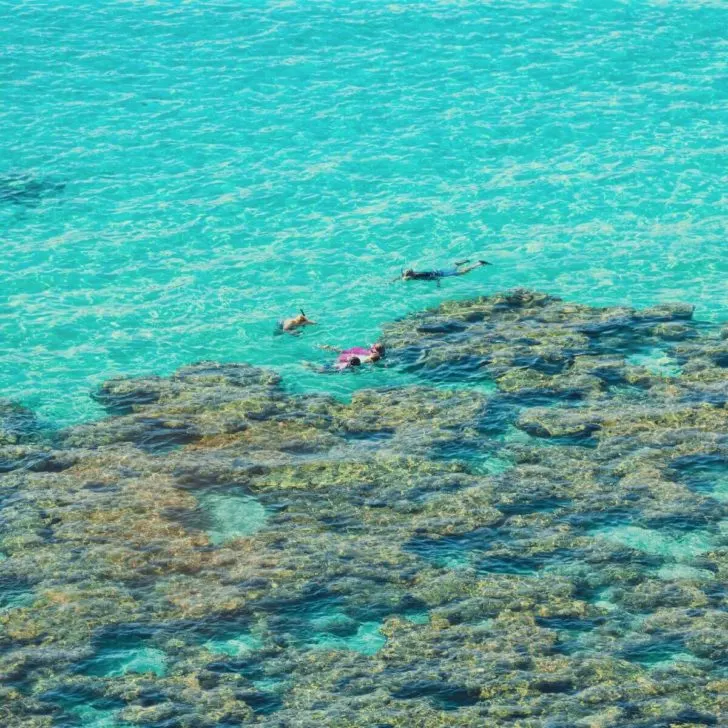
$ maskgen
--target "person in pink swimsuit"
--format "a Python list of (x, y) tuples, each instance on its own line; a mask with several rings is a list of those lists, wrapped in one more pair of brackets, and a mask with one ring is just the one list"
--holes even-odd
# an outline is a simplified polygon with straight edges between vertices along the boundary
[(338, 356), (333, 366), (336, 370), (342, 370), (368, 363), (375, 363), (384, 357), (385, 353), (385, 348), (384, 344), (378, 342), (368, 347), (353, 347), (343, 350), (333, 347), (325, 345), (318, 347), (324, 350), (337, 352)]

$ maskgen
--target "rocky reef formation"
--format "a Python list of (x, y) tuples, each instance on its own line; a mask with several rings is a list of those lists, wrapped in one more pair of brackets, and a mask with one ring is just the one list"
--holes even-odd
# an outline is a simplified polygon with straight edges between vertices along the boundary
[(296, 727), (514, 726), (519, 728), (699, 726), (728, 724), (728, 521), (728, 341), (719, 329), (695, 323), (690, 306), (672, 305), (643, 310), (583, 307), (527, 290), (452, 303), (394, 322), (383, 331), (392, 364), (420, 375), (422, 386), (358, 392), (348, 404), (325, 396), (286, 394), (276, 374), (241, 364), (199, 363), (170, 376), (111, 380), (92, 395), (110, 412), (109, 418), (53, 433), (38, 427), (30, 412), (9, 404), (0, 407), (0, 722), (3, 726)]

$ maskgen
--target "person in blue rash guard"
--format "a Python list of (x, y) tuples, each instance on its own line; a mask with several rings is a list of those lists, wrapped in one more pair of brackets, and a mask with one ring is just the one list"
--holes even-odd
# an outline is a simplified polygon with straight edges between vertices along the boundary
[(490, 265), (487, 261), (481, 260), (472, 265), (468, 265), (469, 261), (455, 262), (454, 268), (424, 271), (416, 271), (410, 268), (403, 271), (395, 280), (420, 280), (435, 281), (439, 284), (441, 279), (447, 277), (451, 277), (463, 275), (481, 266)]

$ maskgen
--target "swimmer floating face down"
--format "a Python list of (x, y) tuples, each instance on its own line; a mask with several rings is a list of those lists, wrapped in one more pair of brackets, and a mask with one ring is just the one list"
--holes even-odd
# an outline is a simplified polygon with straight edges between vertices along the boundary
[(339, 361), (346, 361), (353, 357), (359, 359), (361, 364), (365, 364), (377, 362), (385, 356), (385, 347), (383, 343), (378, 342), (368, 347), (354, 347), (344, 350), (339, 350)]
[(299, 315), (282, 321), (280, 326), (283, 331), (293, 332), (300, 328), (310, 325), (315, 325), (316, 322), (311, 320), (307, 317), (301, 308)]
[(401, 275), (394, 280), (422, 280), (435, 281), (439, 284), (440, 279), (447, 277), (460, 276), (482, 266), (491, 265), (490, 263), (484, 260), (478, 260), (475, 264), (469, 265), (469, 260), (456, 262), (452, 268), (435, 270), (417, 271), (411, 268), (402, 271)]
[(321, 345), (317, 348), (328, 351), (335, 351), (339, 356), (333, 366), (337, 370), (341, 370), (377, 362), (385, 356), (385, 345), (379, 342), (366, 347), (360, 346), (353, 347), (346, 349), (341, 349), (328, 345)]

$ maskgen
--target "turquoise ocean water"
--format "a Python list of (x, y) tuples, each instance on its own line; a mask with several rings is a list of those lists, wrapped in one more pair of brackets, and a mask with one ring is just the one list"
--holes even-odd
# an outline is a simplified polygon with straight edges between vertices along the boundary
[[(728, 313), (727, 258), (728, 8), (720, 2), (246, 2), (239, 0), (180, 2), (4, 0), (0, 3), (0, 212), (2, 283), (0, 298), (0, 391), (58, 422), (74, 422), (101, 414), (86, 395), (91, 387), (112, 375), (170, 371), (199, 359), (242, 360), (281, 369), (290, 387), (339, 391), (402, 379), (391, 369), (354, 377), (318, 377), (300, 367), (303, 360), (325, 361), (315, 343), (357, 345), (374, 340), (382, 322), (449, 297), (463, 297), (519, 285), (548, 290), (583, 302), (644, 304), (679, 299), (697, 303), (699, 317), (722, 321)], [(436, 286), (387, 283), (404, 265), (439, 266), (469, 256), (485, 256), (494, 266)], [(322, 324), (299, 339), (272, 336), (274, 322), (301, 306)]]
[[(359, 346), (375, 341), (385, 323), (440, 302), (523, 286), (588, 304), (641, 306), (678, 300), (695, 304), (697, 319), (728, 321), (728, 4), (721, 2), (558, 2), (547, 0), (412, 2), (205, 0), (0, 0), (0, 396), (27, 404), (49, 424), (64, 426), (104, 415), (88, 393), (112, 376), (170, 372), (202, 359), (276, 368), (288, 389), (349, 395), (358, 388), (411, 383), (464, 387), (454, 354), (449, 383), (388, 366), (324, 377), (304, 365), (331, 360), (317, 345)], [(538, 697), (582, 712), (606, 697), (563, 697), (573, 686), (540, 679), (541, 658), (579, 667), (593, 654), (621, 665), (613, 684), (638, 691), (644, 715), (675, 715), (663, 724), (718, 724), (673, 702), (712, 710), (726, 673), (724, 566), (726, 465), (716, 408), (668, 424), (662, 440), (631, 422), (622, 425), (634, 453), (606, 434), (599, 452), (580, 434), (541, 443), (504, 403), (509, 396), (445, 398), (422, 388), (411, 398), (371, 393), (372, 407), (348, 408), (306, 411), (316, 428), (276, 432), (286, 413), (249, 419), (227, 450), (212, 436), (196, 451), (172, 424), (149, 416), (81, 428), (57, 461), (29, 454), (2, 485), (1, 671), (12, 679), (0, 689), (0, 708), (60, 726), (178, 725), (186, 705), (213, 723), (214, 674), (233, 675), (260, 723), (282, 710), (302, 725), (341, 725), (342, 706), (354, 713), (368, 691), (337, 676), (380, 666), (385, 708), (396, 716), (398, 700), (460, 715), (490, 707), (487, 693), (473, 692), (462, 656), (487, 633), (493, 682), (521, 689), (521, 646), (537, 645)], [(463, 258), (486, 258), (493, 265), (441, 284), (391, 282), (403, 267), (443, 268)], [(676, 359), (660, 347), (632, 352), (627, 360), (667, 378), (682, 376)], [(275, 324), (301, 307), (319, 323), (299, 337), (275, 335)], [(600, 402), (613, 414), (645, 399), (635, 388), (615, 386)], [(211, 407), (202, 370), (188, 376), (186, 395)], [(156, 427), (171, 439), (153, 455), (138, 443)], [(396, 631), (423, 627), (422, 653)], [(633, 700), (615, 702), (617, 721), (630, 719)], [(710, 372), (690, 391), (711, 399)], [(506, 712), (520, 697), (504, 693), (492, 701)], [(241, 483), (212, 478), (240, 465)], [(509, 591), (522, 596), (513, 614), (505, 607)], [(162, 691), (131, 690), (135, 678)], [(37, 653), (53, 644), (81, 650)], [(658, 479), (647, 455), (666, 466)], [(309, 671), (322, 683), (307, 694)], [(201, 690), (189, 697), (200, 664)], [(572, 725), (555, 715), (542, 725)]]

